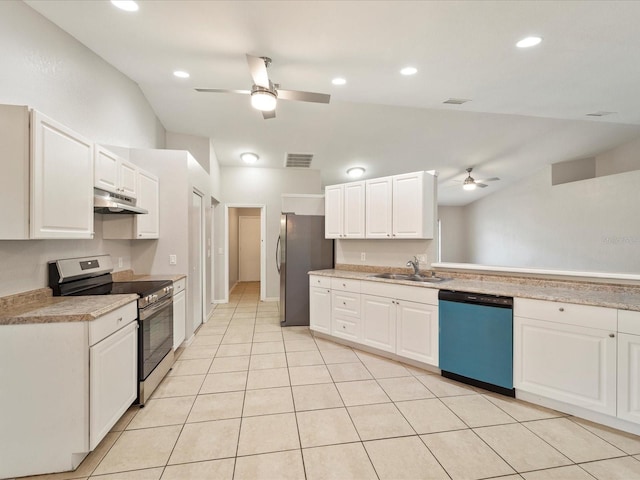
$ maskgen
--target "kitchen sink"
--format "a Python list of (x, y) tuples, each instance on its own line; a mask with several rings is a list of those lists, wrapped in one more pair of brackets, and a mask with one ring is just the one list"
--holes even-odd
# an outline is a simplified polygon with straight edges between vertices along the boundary
[(370, 275), (370, 277), (375, 278), (398, 280), (410, 281), (428, 283), (437, 283), (445, 281), (450, 279), (446, 278), (428, 275), (403, 274), (389, 273), (385, 272), (385, 273)]

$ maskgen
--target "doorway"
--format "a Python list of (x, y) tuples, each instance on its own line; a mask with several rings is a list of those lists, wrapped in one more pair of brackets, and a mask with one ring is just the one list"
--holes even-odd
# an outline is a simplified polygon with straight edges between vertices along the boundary
[(260, 216), (239, 216), (238, 233), (238, 282), (256, 282), (260, 281)]
[(225, 209), (225, 258), (226, 262), (224, 287), (225, 291), (225, 301), (229, 302), (229, 291), (239, 282), (260, 282), (260, 300), (265, 300), (266, 284), (265, 241), (266, 219), (266, 209), (265, 205), (245, 204), (226, 204)]

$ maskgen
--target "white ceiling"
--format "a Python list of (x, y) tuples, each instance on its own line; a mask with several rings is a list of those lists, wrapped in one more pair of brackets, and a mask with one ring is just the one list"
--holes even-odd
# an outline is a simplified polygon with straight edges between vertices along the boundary
[[(28, 4), (138, 83), (167, 130), (212, 138), (220, 165), (240, 165), (239, 153), (252, 150), (260, 156), (259, 166), (282, 168), (286, 152), (315, 154), (311, 168), (320, 169), (324, 185), (346, 181), (346, 168), (357, 165), (366, 167), (366, 178), (425, 169), (440, 171), (439, 203), (459, 206), (498, 190), (551, 163), (590, 156), (640, 136), (640, 36), (637, 30), (640, 1), (375, 1), (140, 1), (140, 11), (130, 14), (113, 8), (109, 1), (27, 0)], [(272, 57), (269, 77), (283, 88), (331, 93), (330, 105), (279, 101), (276, 118), (264, 121), (245, 95), (195, 93), (194, 88), (250, 89), (252, 83), (244, 54)], [(474, 166), (474, 178), (501, 177), (487, 188), (465, 193), (453, 180), (462, 180), (468, 167)], [(545, 38), (540, 46), (526, 50), (515, 48), (515, 41), (532, 34)], [(420, 71), (413, 77), (400, 76), (399, 69), (410, 64)], [(442, 104), (450, 97), (473, 100), (460, 106)], [(172, 76), (174, 69), (190, 71), (191, 77), (183, 81)], [(333, 86), (330, 80), (338, 75), (348, 79), (346, 86)], [(617, 112), (605, 117), (585, 117), (595, 111)]]

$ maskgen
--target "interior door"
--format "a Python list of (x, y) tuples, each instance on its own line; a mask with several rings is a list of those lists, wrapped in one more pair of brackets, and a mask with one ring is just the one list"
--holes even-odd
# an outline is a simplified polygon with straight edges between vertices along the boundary
[(239, 216), (239, 233), (238, 237), (239, 249), (239, 257), (238, 261), (239, 265), (239, 281), (246, 282), (251, 282), (260, 281), (260, 239), (261, 229), (259, 216)]

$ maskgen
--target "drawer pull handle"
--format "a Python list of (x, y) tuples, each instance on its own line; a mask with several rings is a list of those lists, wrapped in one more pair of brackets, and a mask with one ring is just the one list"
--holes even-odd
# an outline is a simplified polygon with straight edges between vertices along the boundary
[(564, 307), (560, 307), (559, 310), (560, 312), (564, 312)]
[(614, 333), (610, 333), (609, 336), (610, 338), (614, 338), (615, 336), (615, 334)]
[(342, 304), (346, 306), (346, 302), (342, 302), (344, 303)]

